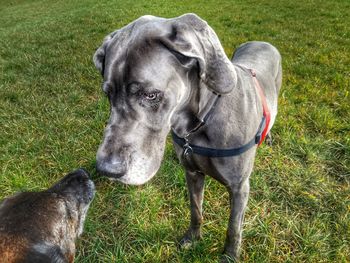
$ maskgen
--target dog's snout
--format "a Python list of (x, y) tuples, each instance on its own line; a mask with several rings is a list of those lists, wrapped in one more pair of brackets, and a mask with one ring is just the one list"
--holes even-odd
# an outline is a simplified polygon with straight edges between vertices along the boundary
[(83, 168), (79, 168), (73, 172), (78, 176), (80, 176), (84, 178), (89, 179), (90, 177), (90, 175), (88, 171)]
[(125, 175), (127, 168), (126, 161), (120, 158), (115, 157), (110, 160), (97, 160), (96, 168), (97, 170), (101, 175), (113, 178), (119, 178)]

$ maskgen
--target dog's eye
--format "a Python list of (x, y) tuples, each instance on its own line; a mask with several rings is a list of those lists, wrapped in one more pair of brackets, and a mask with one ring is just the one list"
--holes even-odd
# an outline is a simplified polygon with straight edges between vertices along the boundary
[(146, 107), (150, 107), (154, 108), (159, 106), (160, 102), (161, 102), (163, 97), (163, 93), (159, 90), (154, 90), (150, 92), (143, 89), (138, 92), (138, 94), (139, 102), (141, 106)]
[(159, 105), (162, 99), (162, 92), (157, 90), (158, 91), (148, 92), (144, 92), (144, 91), (140, 94), (141, 96), (140, 104), (144, 107), (148, 107), (157, 108)]
[(148, 100), (152, 101), (158, 98), (159, 94), (160, 93), (155, 92), (153, 93), (144, 93), (144, 98)]
[(159, 91), (155, 91), (153, 92), (142, 92), (141, 94), (143, 98), (144, 99), (148, 101), (155, 101), (160, 99), (161, 97), (161, 92)]

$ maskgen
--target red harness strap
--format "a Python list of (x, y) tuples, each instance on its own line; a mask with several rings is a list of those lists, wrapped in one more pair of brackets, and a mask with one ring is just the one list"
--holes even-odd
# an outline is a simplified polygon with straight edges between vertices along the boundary
[(263, 108), (263, 116), (264, 116), (266, 121), (265, 123), (265, 127), (262, 133), (261, 139), (258, 145), (260, 145), (264, 140), (268, 131), (269, 124), (270, 122), (271, 116), (266, 100), (263, 89), (262, 89), (258, 80), (256, 77), (256, 72), (252, 69), (250, 69), (253, 79), (255, 83), (255, 86), (258, 92), (261, 99), (262, 104)]

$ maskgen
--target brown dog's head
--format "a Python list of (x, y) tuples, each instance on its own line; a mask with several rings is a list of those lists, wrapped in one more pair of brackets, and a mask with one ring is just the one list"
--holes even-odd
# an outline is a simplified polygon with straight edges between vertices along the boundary
[(95, 187), (87, 172), (81, 168), (67, 175), (61, 180), (49, 189), (41, 192), (28, 192), (20, 193), (6, 199), (0, 203), (0, 254), (6, 262), (45, 262), (40, 260), (49, 260), (46, 262), (56, 262), (55, 259), (59, 262), (70, 262), (74, 259), (75, 247), (75, 239), (82, 233), (84, 221), (90, 204), (95, 194)]

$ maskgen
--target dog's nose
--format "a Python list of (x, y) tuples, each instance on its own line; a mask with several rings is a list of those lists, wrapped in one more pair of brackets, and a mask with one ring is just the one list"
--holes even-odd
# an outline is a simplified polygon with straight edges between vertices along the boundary
[(82, 176), (84, 176), (88, 178), (90, 177), (90, 175), (88, 171), (83, 168), (79, 168), (73, 172)]
[(109, 161), (101, 160), (97, 160), (96, 168), (99, 174), (101, 174), (101, 175), (113, 178), (119, 178), (125, 175), (127, 167), (126, 166), (126, 162), (117, 158), (114, 157), (113, 159)]

